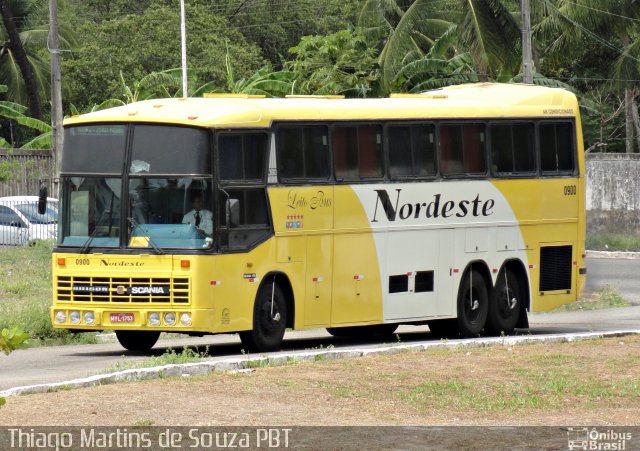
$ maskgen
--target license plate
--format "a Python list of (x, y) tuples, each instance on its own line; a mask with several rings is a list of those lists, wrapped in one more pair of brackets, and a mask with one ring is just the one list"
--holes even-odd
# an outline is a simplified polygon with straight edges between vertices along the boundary
[(110, 313), (110, 322), (113, 323), (133, 323), (135, 319), (135, 317), (133, 313)]

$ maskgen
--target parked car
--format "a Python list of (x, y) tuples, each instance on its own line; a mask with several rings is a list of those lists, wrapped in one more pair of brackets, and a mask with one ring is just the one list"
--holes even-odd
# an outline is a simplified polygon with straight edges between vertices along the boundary
[(56, 239), (57, 233), (58, 200), (54, 198), (48, 198), (46, 213), (40, 215), (37, 210), (38, 196), (10, 196), (8, 197), (0, 197), (0, 245), (30, 245), (39, 240), (47, 240)]

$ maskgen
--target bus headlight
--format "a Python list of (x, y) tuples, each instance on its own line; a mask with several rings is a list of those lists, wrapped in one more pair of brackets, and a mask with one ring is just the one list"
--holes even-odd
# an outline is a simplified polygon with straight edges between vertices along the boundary
[(180, 323), (184, 326), (191, 326), (192, 322), (191, 314), (184, 312), (186, 313), (182, 313), (180, 317)]
[(175, 313), (171, 312), (167, 312), (165, 313), (164, 314), (164, 321), (166, 325), (173, 326), (176, 322), (176, 317)]
[(57, 323), (61, 324), (66, 322), (66, 312), (62, 310), (58, 310), (55, 315), (55, 319)]
[(160, 313), (156, 312), (151, 312), (153, 313), (149, 313), (148, 320), (148, 324), (152, 326), (156, 326), (160, 325), (161, 317), (160, 318)]
[(95, 317), (94, 318), (94, 313), (91, 311), (86, 311), (83, 316), (84, 322), (85, 324), (89, 325), (93, 324)]
[(74, 324), (79, 324), (81, 316), (79, 311), (71, 311), (69, 314), (69, 318), (71, 323)]

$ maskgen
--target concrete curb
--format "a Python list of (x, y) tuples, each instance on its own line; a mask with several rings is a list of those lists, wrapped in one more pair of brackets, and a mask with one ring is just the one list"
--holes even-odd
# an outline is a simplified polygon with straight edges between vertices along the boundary
[(628, 259), (640, 259), (640, 252), (635, 252), (613, 251), (597, 251), (587, 250), (586, 253), (587, 258), (605, 258)]
[(212, 361), (206, 361), (182, 364), (172, 364), (147, 368), (130, 369), (107, 374), (97, 375), (62, 382), (14, 387), (0, 392), (1, 397), (26, 394), (43, 393), (111, 384), (115, 383), (173, 377), (187, 377), (195, 375), (205, 375), (210, 373), (239, 371), (266, 366), (282, 366), (296, 362), (310, 362), (335, 359), (361, 357), (375, 355), (389, 355), (404, 352), (421, 352), (431, 349), (454, 348), (473, 348), (493, 346), (509, 346), (542, 343), (561, 343), (631, 335), (640, 335), (640, 330), (621, 330), (615, 331), (549, 335), (537, 336), (532, 335), (461, 340), (445, 340), (406, 344), (396, 344), (370, 348), (346, 349), (325, 349), (306, 351), (284, 352), (258, 356), (241, 356)]

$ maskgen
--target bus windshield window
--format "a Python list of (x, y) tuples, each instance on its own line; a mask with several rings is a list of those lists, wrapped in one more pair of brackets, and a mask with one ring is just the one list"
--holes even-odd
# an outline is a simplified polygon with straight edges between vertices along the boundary
[(130, 174), (211, 174), (211, 158), (209, 142), (209, 133), (203, 129), (186, 127), (151, 125), (135, 125), (133, 133), (131, 164), (129, 170)]
[(66, 203), (61, 211), (59, 226), (59, 241), (61, 246), (75, 246), (82, 247), (90, 245), (94, 247), (119, 247), (121, 188), (121, 178), (75, 177), (67, 177), (62, 180), (64, 193), (63, 198)]
[(124, 163), (126, 136), (126, 125), (110, 125), (97, 125), (69, 127), (65, 129), (64, 144), (65, 148), (62, 154), (61, 171), (69, 173), (98, 173), (121, 174)]
[(129, 229), (128, 247), (143, 247), (156, 246), (160, 248), (200, 249), (211, 247), (213, 240), (214, 217), (212, 208), (211, 179), (201, 178), (132, 178), (129, 182), (129, 210), (127, 221)]

